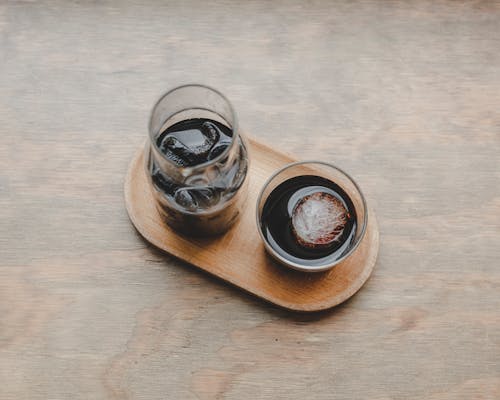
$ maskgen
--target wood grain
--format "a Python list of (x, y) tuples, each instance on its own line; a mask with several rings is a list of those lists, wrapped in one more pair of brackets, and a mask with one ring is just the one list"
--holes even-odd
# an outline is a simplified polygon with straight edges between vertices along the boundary
[(356, 293), (369, 277), (374, 267), (379, 248), (379, 235), (374, 211), (370, 211), (366, 233), (360, 245), (352, 255), (328, 272), (311, 274), (289, 270), (275, 263), (266, 253), (264, 246), (257, 230), (255, 213), (257, 198), (267, 179), (279, 168), (295, 160), (251, 138), (248, 142), (251, 163), (247, 175), (248, 184), (246, 204), (236, 225), (225, 234), (216, 238), (189, 238), (177, 234), (164, 223), (156, 207), (144, 166), (144, 145), (140, 148), (130, 165), (124, 186), (126, 206), (131, 221), (144, 238), (160, 249), (265, 300), (290, 310), (308, 312), (324, 310), (340, 304)]
[[(226, 2), (129, 0), (93, 2), (0, 1), (0, 400), (92, 399), (262, 399), (283, 400), (390, 399), (497, 400), (500, 396), (500, 3), (496, 1), (276, 1)], [(307, 159), (323, 159), (353, 173), (378, 216), (381, 247), (374, 273), (361, 291), (339, 307), (316, 315), (296, 315), (257, 300), (148, 246), (130, 224), (123, 201), (123, 183), (129, 161), (146, 136), (149, 111), (160, 94), (175, 85), (195, 81), (212, 85), (226, 94), (236, 108), (241, 128), (277, 148)]]

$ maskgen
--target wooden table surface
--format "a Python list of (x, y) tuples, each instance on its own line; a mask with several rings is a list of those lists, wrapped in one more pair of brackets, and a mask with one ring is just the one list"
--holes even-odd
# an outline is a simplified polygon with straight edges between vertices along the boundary
[[(61, 2), (2, 1), (0, 14), (0, 399), (425, 399), (500, 399), (500, 2), (393, 1), (329, 2), (325, 1), (177, 2), (143, 1)], [(352, 300), (328, 312), (310, 315), (290, 313), (258, 300), (148, 246), (130, 225), (123, 202), (123, 181), (129, 161), (146, 136), (148, 115), (156, 98), (170, 87), (195, 80), (220, 88), (233, 102), (245, 131), (303, 159), (317, 158), (335, 163), (355, 176), (378, 215), (381, 237), (380, 255), (371, 279)]]

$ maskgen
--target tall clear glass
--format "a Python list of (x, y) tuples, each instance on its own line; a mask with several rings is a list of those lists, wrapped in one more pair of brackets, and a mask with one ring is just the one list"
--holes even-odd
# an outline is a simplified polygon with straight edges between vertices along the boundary
[[(178, 87), (168, 92), (159, 99), (152, 111), (149, 123), (149, 139), (146, 145), (146, 168), (157, 207), (165, 221), (176, 231), (184, 234), (196, 236), (207, 236), (220, 234), (228, 230), (237, 220), (246, 199), (246, 175), (248, 167), (247, 146), (239, 131), (236, 113), (227, 98), (215, 89), (202, 85), (193, 84)], [(195, 165), (181, 166), (165, 154), (160, 145), (161, 135), (176, 123), (196, 119), (215, 121), (232, 131), (229, 144), (220, 154), (209, 160)]]

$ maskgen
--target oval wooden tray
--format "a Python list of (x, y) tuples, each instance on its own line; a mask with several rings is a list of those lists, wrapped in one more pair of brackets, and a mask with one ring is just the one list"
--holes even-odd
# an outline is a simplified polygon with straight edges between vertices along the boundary
[(290, 270), (274, 262), (266, 253), (257, 230), (255, 218), (255, 207), (258, 194), (267, 178), (280, 167), (296, 160), (269, 147), (253, 139), (248, 139), (251, 160), (247, 179), (249, 179), (248, 204), (239, 221), (229, 232), (217, 238), (189, 238), (176, 234), (162, 221), (156, 209), (144, 167), (143, 150), (139, 151), (131, 162), (125, 182), (125, 198), (127, 210), (132, 222), (141, 235), (150, 243), (176, 257), (183, 260), (267, 301), (288, 309), (307, 312), (323, 310), (338, 305), (356, 293), (366, 281), (374, 268), (379, 246), (378, 228), (374, 212), (370, 209), (367, 229), (363, 241), (350, 257), (330, 270), (322, 273), (307, 273)]

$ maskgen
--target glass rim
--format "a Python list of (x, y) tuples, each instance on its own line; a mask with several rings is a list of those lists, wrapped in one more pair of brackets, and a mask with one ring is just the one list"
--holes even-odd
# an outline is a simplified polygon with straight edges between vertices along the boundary
[[(366, 201), (362, 191), (354, 179), (346, 172), (340, 168), (328, 162), (313, 160), (305, 160), (288, 163), (273, 173), (265, 182), (257, 198), (256, 207), (256, 217), (257, 229), (267, 251), (277, 260), (282, 264), (293, 269), (305, 272), (319, 272), (329, 270), (349, 257), (358, 247), (365, 235), (368, 219), (368, 211)], [(364, 213), (359, 235), (353, 244), (343, 256), (333, 262), (312, 266), (308, 266), (288, 260), (275, 251), (269, 244), (262, 231), (260, 205), (265, 191), (269, 186), (273, 180), (286, 170), (303, 164), (318, 164), (335, 170), (339, 172), (351, 182), (358, 193), (360, 197)]]
[[(152, 107), (148, 124), (149, 139), (153, 147), (160, 156), (183, 174), (189, 173), (214, 165), (225, 157), (233, 147), (239, 136), (238, 118), (235, 110), (228, 98), (218, 90), (210, 86), (197, 83), (187, 83), (173, 88), (162, 94)], [(157, 108), (161, 102), (174, 92), (189, 87), (207, 89), (213, 92), (222, 98), (224, 102), (226, 102), (233, 120), (231, 128), (233, 132), (231, 141), (231, 145), (226, 147), (222, 153), (218, 155), (213, 159), (193, 166), (179, 166), (163, 154), (156, 143), (152, 127), (153, 116)], [(172, 115), (177, 115), (178, 113), (192, 109), (196, 109), (196, 107), (190, 107), (177, 111)], [(226, 120), (222, 115), (212, 110), (200, 107), (198, 108), (215, 113), (225, 120)]]

